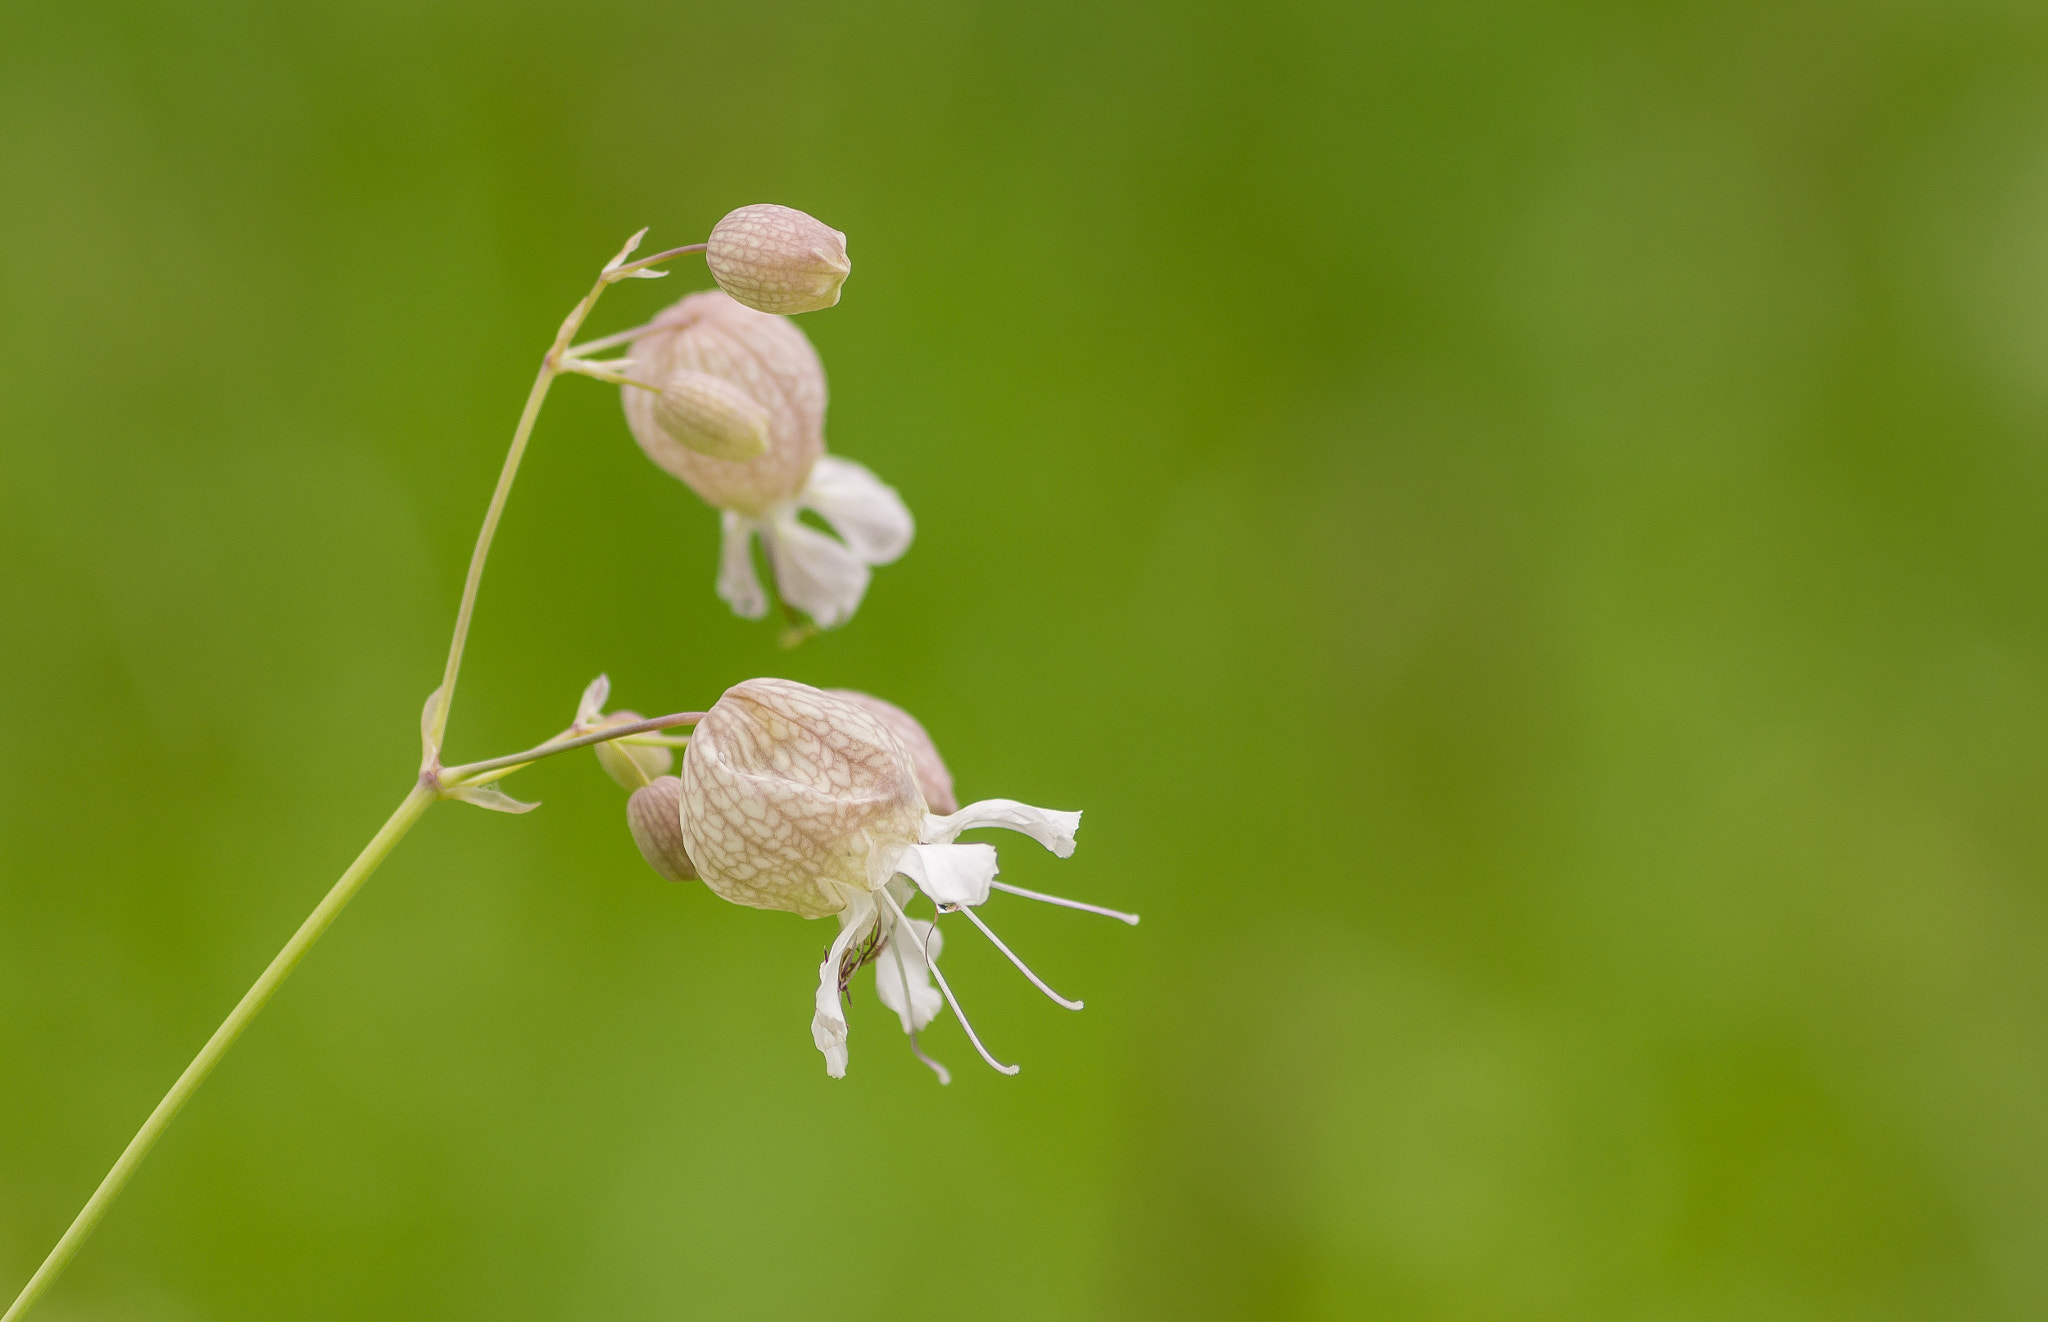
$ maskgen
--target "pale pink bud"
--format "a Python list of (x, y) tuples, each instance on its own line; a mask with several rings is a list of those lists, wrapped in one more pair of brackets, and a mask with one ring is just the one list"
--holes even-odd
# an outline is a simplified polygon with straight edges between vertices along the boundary
[(700, 452), (674, 437), (658, 415), (658, 396), (635, 386), (622, 388), (625, 413), (635, 440), (656, 464), (691, 487), (711, 506), (755, 516), (798, 496), (824, 448), (823, 425), (827, 391), (822, 363), (802, 331), (785, 318), (755, 311), (714, 290), (690, 295), (664, 311), (632, 345), (630, 377), (648, 383), (668, 382), (683, 371), (718, 379), (764, 412), (767, 419), (766, 451), (740, 461)]
[(803, 212), (775, 204), (754, 204), (731, 211), (713, 228), (706, 250), (706, 262), (721, 288), (748, 307), (775, 314), (795, 314), (831, 307), (839, 300), (841, 287), (851, 270), (844, 235)]
[(950, 773), (931, 738), (916, 718), (902, 708), (869, 694), (847, 689), (834, 689), (827, 692), (853, 702), (873, 714), (894, 734), (910, 757), (916, 780), (930, 812), (941, 815), (953, 814), (959, 807)]
[(654, 400), (654, 418), (665, 433), (687, 449), (719, 460), (743, 461), (763, 455), (768, 451), (771, 417), (767, 409), (737, 386), (711, 374), (685, 369), (672, 373)]
[(628, 817), (631, 833), (644, 858), (657, 873), (672, 882), (695, 880), (698, 874), (685, 849), (681, 830), (680, 807), (682, 783), (676, 776), (662, 775), (634, 792), (628, 802)]
[(908, 759), (897, 737), (867, 708), (838, 696), (787, 680), (756, 678), (727, 690), (691, 735), (682, 770), (681, 824), (688, 853), (706, 884), (728, 901), (815, 917), (838, 913), (855, 897), (865, 897), (888, 880), (895, 857), (920, 837), (926, 808)]
[[(674, 763), (671, 749), (657, 745), (625, 744), (607, 741), (592, 746), (598, 761), (608, 775), (624, 788), (634, 790), (646, 785), (651, 779), (666, 774)], [(605, 715), (585, 727), (591, 730), (634, 724), (645, 719), (640, 713), (623, 709)]]

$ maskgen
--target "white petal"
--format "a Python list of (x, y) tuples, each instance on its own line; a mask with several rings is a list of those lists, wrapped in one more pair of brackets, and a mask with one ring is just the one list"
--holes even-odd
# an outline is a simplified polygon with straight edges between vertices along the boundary
[(844, 1077), (848, 1061), (847, 1037), (848, 1029), (839, 995), (839, 971), (845, 951), (855, 938), (865, 933), (874, 917), (873, 905), (869, 903), (850, 906), (841, 913), (841, 929), (820, 968), (812, 1028), (814, 1044), (826, 1057), (828, 1076), (836, 1078)]
[(821, 628), (832, 628), (851, 617), (865, 593), (870, 575), (866, 564), (842, 543), (801, 523), (791, 509), (778, 513), (761, 529), (782, 598), (811, 616)]
[(914, 880), (925, 894), (941, 905), (979, 905), (987, 900), (993, 879), (999, 873), (995, 848), (985, 844), (919, 844), (906, 847), (896, 861), (896, 870)]
[(826, 453), (817, 459), (797, 503), (815, 511), (841, 536), (855, 555), (870, 566), (891, 563), (908, 550), (914, 535), (913, 518), (898, 493), (859, 463)]
[(885, 1006), (898, 1014), (906, 1033), (916, 1032), (928, 1025), (944, 1005), (944, 998), (931, 982), (926, 953), (935, 961), (942, 948), (942, 937), (934, 924), (909, 918), (898, 924), (886, 947), (874, 962), (877, 996)]
[(1000, 827), (1028, 835), (1061, 858), (1070, 857), (1073, 851), (1082, 813), (1043, 809), (1007, 799), (992, 799), (969, 804), (958, 812), (944, 817), (927, 814), (923, 837), (926, 842), (951, 842), (963, 831), (978, 827)]
[(722, 542), (720, 567), (717, 583), (717, 595), (730, 604), (736, 615), (748, 619), (759, 619), (767, 613), (767, 600), (754, 568), (751, 554), (752, 538), (757, 525), (755, 521), (735, 511), (725, 509), (722, 513)]

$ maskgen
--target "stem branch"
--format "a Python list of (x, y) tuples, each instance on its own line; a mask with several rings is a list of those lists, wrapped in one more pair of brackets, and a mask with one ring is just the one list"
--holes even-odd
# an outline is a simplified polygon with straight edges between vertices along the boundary
[(705, 718), (706, 712), (688, 712), (653, 718), (634, 723), (606, 727), (596, 731), (555, 740), (522, 752), (444, 769), (439, 777), (446, 786), (457, 786), (490, 772), (524, 765), (563, 752), (638, 734), (648, 733), (681, 725), (693, 725)]
[(145, 1121), (51, 1252), (0, 1321), (18, 1322), (62, 1272), (124, 1188), (155, 1143), (246, 1028), (407, 831), (436, 799), (435, 791), (422, 785), (414, 788), (224, 1020)]
[[(440, 688), (430, 701), (421, 779), (210, 1038), (152, 1112), (0, 1322), (18, 1322), (57, 1279), (178, 1113), (288, 976), (408, 830), (448, 787), (439, 761), (467, 637), (490, 548), (542, 404), (577, 332), (608, 286), (658, 263), (705, 247), (694, 244), (623, 265), (640, 238), (637, 234), (601, 273), (595, 285), (564, 320), (538, 372), (518, 422), (470, 559)], [(683, 714), (555, 742), (527, 753), (455, 769), (471, 774), (618, 737), (696, 721), (701, 714)]]

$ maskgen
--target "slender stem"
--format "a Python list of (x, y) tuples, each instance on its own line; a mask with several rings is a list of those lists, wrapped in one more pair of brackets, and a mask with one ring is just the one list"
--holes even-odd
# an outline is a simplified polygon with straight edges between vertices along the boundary
[(444, 769), (441, 774), (442, 783), (453, 786), (472, 780), (485, 773), (523, 765), (560, 753), (629, 736), (685, 725), (694, 725), (705, 718), (706, 712), (689, 712), (658, 717), (634, 723), (611, 726), (580, 735), (561, 738), (522, 752)]
[(613, 369), (615, 365), (587, 361), (565, 354), (560, 361), (558, 370), (577, 373), (615, 385), (635, 387), (659, 395), (661, 387), (634, 380)]
[[(248, 1025), (407, 831), (444, 792), (449, 783), (439, 761), (467, 637), (488, 554), (540, 409), (572, 340), (607, 287), (654, 264), (704, 246), (678, 248), (623, 266), (641, 236), (637, 235), (604, 268), (594, 286), (563, 321), (537, 375), (517, 425), (470, 560), (441, 685), (432, 700), (420, 781), (252, 986), (159, 1103), (0, 1322), (18, 1322), (61, 1273), (125, 1187), (160, 1136)], [(693, 721), (702, 714), (686, 714), (600, 732), (591, 737), (560, 741), (529, 753), (458, 769), (468, 773), (530, 760), (584, 744)]]
[(174, 1118), (310, 949), (414, 823), (437, 800), (435, 790), (421, 784), (414, 788), (220, 1025), (149, 1116), (0, 1322), (17, 1322), (60, 1275)]
[(489, 551), (538, 414), (574, 338), (602, 294), (611, 284), (676, 256), (703, 250), (706, 245), (691, 245), (662, 252), (629, 264), (621, 264), (638, 241), (638, 235), (604, 268), (594, 286), (563, 321), (537, 375), (517, 426), (471, 556), (434, 715), (428, 730), (426, 762), (435, 763), (444, 740), (469, 627)]
[(432, 754), (436, 757), (444, 739), (467, 638), (482, 577), (494, 536), (516, 477), (535, 422), (555, 377), (559, 374), (558, 359), (607, 285), (602, 279), (565, 320), (538, 373), (519, 420), (471, 556), (429, 738)]
[(633, 328), (570, 347), (567, 352), (568, 356), (579, 358), (629, 343), (655, 328), (656, 322)]
[(685, 255), (703, 252), (708, 249), (708, 243), (699, 243), (670, 249), (616, 268), (610, 274), (613, 279), (625, 278), (661, 262)]

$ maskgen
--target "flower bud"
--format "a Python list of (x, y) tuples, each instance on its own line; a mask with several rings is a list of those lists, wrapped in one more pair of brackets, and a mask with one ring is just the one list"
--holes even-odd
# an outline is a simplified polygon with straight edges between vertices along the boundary
[[(599, 763), (613, 780), (628, 790), (637, 790), (654, 778), (665, 775), (673, 765), (673, 753), (665, 746), (639, 744), (623, 745), (615, 741), (591, 745)], [(624, 709), (606, 714), (593, 722), (587, 728), (594, 730), (638, 723), (646, 718), (636, 712)]]
[(653, 417), (664, 433), (691, 451), (716, 459), (737, 462), (753, 459), (768, 452), (772, 417), (766, 408), (733, 383), (703, 372), (680, 368), (666, 380), (654, 402)]
[(695, 880), (698, 874), (684, 847), (680, 821), (681, 779), (663, 774), (634, 792), (628, 802), (629, 829), (644, 858), (657, 873), (672, 882)]
[(695, 729), (683, 760), (681, 818), (683, 838), (703, 880), (718, 894), (737, 903), (818, 917), (844, 910), (852, 896), (869, 894), (888, 880), (896, 855), (920, 838), (925, 805), (901, 743), (871, 711), (842, 697), (791, 681), (757, 678), (729, 688)]
[(857, 704), (878, 718), (897, 738), (910, 757), (916, 780), (930, 812), (940, 815), (954, 814), (959, 807), (950, 774), (929, 735), (918, 721), (902, 708), (869, 694), (847, 689), (834, 689), (827, 692)]
[(706, 250), (706, 262), (721, 288), (744, 305), (765, 312), (791, 315), (835, 306), (850, 269), (844, 235), (801, 211), (773, 204), (754, 204), (731, 211), (713, 228)]

